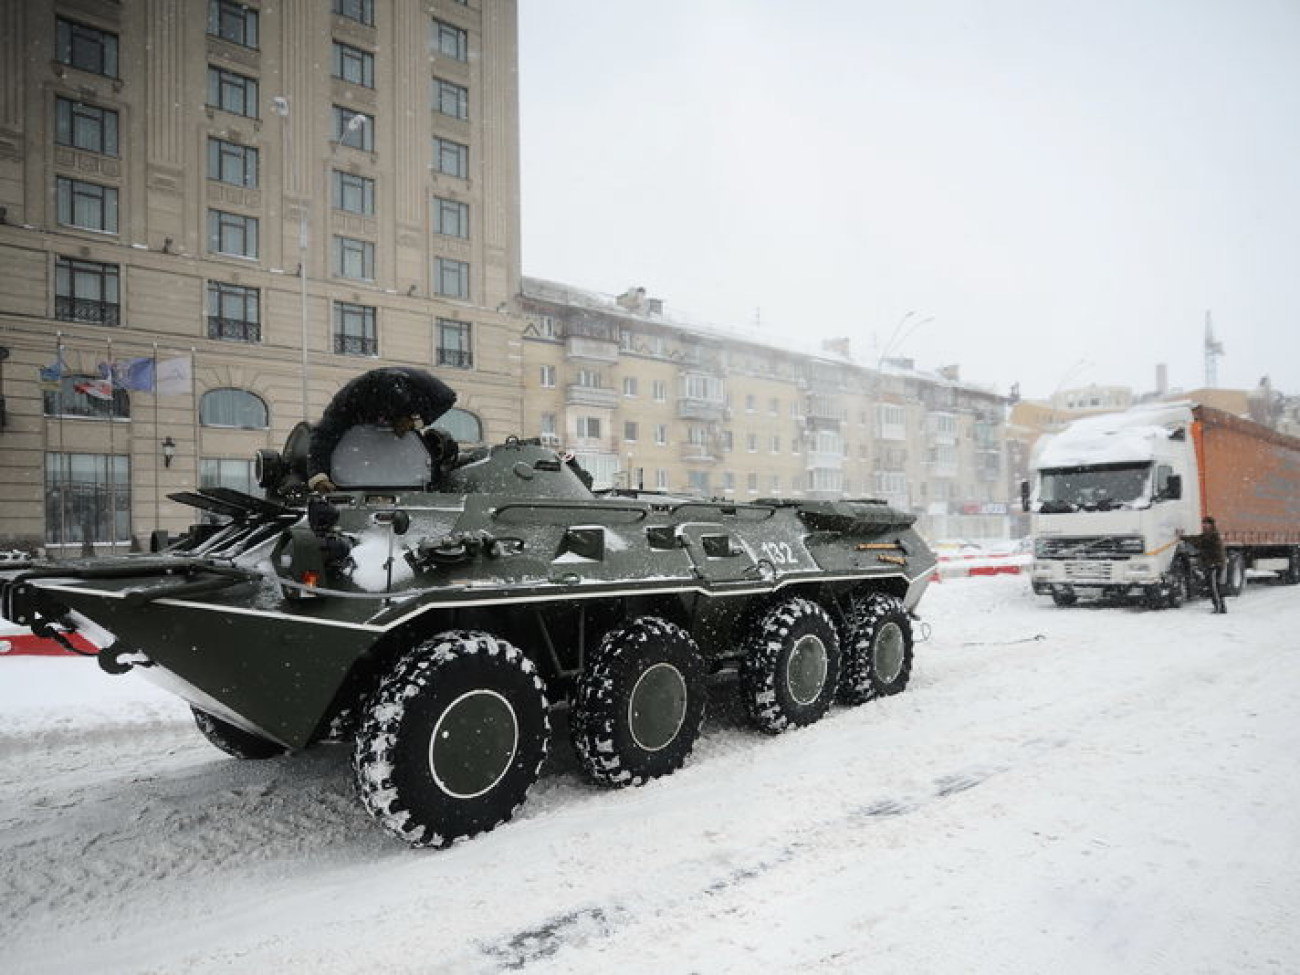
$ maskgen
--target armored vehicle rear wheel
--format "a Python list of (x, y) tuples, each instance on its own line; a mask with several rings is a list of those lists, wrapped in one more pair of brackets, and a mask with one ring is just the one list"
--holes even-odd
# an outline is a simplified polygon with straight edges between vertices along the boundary
[(537, 778), (547, 751), (550, 726), (543, 684), (532, 663), (512, 644), (481, 631), (449, 631), (426, 641), (401, 658), (382, 681), (363, 712), (353, 759), (355, 779), (363, 804), (385, 829), (416, 847), (445, 847), (460, 838), (482, 833), (510, 819)]
[(1225, 596), (1237, 597), (1241, 595), (1246, 585), (1246, 572), (1244, 555), (1239, 551), (1230, 551), (1227, 556), (1227, 560), (1223, 572), (1223, 584), (1222, 589)]
[(587, 773), (596, 781), (611, 786), (638, 785), (647, 780), (673, 772), (681, 766), (692, 749), (704, 717), (707, 696), (706, 669), (695, 642), (685, 630), (665, 620), (646, 615), (606, 635), (580, 679), (571, 718), (571, 734), (577, 756)]
[(831, 619), (820, 606), (804, 598), (793, 598), (772, 608), (759, 618), (748, 638), (740, 673), (742, 698), (752, 720), (764, 733), (775, 734), (794, 726), (810, 725), (826, 713), (836, 692), (840, 669), (840, 643)]
[(240, 759), (257, 760), (269, 759), (286, 753), (284, 746), (237, 727), (195, 707), (191, 707), (198, 730), (215, 746), (228, 754)]
[(913, 661), (913, 639), (910, 621), (900, 599), (880, 592), (851, 598), (848, 615), (849, 632), (844, 651), (839, 690), (840, 699), (849, 704), (859, 704), (874, 698), (900, 693), (907, 687)]

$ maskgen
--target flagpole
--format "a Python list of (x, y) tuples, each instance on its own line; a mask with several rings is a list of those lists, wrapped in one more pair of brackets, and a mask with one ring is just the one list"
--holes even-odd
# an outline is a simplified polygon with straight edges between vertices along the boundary
[[(162, 441), (156, 435), (160, 432), (160, 421), (159, 398), (157, 387), (158, 359), (158, 345), (155, 341), (152, 345), (152, 371), (153, 383), (152, 387), (154, 424), (154, 441)], [(155, 443), (154, 448), (154, 488), (155, 514), (153, 531), (159, 530), (161, 517), (160, 510), (161, 504), (160, 471), (157, 452), (158, 448)]]
[(109, 555), (115, 554), (116, 542), (116, 469), (115, 436), (116, 389), (112, 381), (112, 373), (113, 358), (111, 337), (106, 337), (107, 370), (109, 386), (108, 411), (109, 433), (109, 451), (107, 467), (109, 486)]

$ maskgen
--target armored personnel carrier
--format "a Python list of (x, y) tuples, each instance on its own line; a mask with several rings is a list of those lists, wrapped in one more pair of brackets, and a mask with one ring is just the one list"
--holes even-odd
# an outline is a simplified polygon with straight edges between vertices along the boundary
[(688, 758), (703, 721), (712, 676), (730, 675), (756, 728), (771, 734), (819, 720), (836, 698), (851, 705), (904, 690), (913, 664), (912, 613), (930, 578), (936, 559), (911, 526), (912, 517), (877, 501), (725, 501), (637, 491), (593, 493), (573, 461), (536, 441), (518, 439), (461, 454), (446, 434), (354, 426), (333, 447), (327, 494), (307, 492), (310, 430), (300, 423), (281, 452), (259, 451), (258, 476), (266, 498), (215, 487), (170, 495), (204, 512), (207, 520), (166, 550), (147, 555), (19, 565), (0, 573), (0, 615), (71, 646), (71, 633), (95, 644), (100, 667), (112, 674), (135, 668), (189, 701), (201, 732), (237, 758), (268, 758), (326, 741), (352, 741), (355, 783), (363, 805), (385, 829), (414, 846), (444, 846), (508, 821), (538, 777), (550, 744), (552, 716), (564, 709), (579, 764), (597, 783), (627, 787), (670, 773)]

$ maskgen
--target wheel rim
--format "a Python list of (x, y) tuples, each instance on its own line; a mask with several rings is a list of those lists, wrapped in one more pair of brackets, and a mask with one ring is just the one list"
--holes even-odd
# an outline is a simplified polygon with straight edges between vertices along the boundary
[(676, 666), (662, 661), (652, 666), (642, 673), (633, 688), (628, 701), (628, 724), (631, 735), (637, 746), (648, 753), (658, 751), (669, 745), (677, 736), (683, 725), (687, 711), (688, 690), (685, 678)]
[(883, 683), (890, 683), (897, 679), (903, 667), (906, 651), (904, 634), (901, 627), (896, 622), (887, 621), (880, 628), (873, 649), (873, 668), (878, 679)]
[(519, 738), (518, 720), (513, 707), (508, 700), (496, 691), (483, 689), (467, 692), (456, 699), (441, 714), (430, 737), (428, 761), (431, 773), (438, 786), (449, 796), (459, 799), (471, 799), (485, 794), (495, 787), (510, 769), (517, 751)]
[(809, 705), (817, 699), (825, 685), (828, 666), (828, 654), (822, 639), (810, 634), (802, 637), (797, 641), (791, 651), (786, 672), (786, 685), (791, 698), (799, 705)]

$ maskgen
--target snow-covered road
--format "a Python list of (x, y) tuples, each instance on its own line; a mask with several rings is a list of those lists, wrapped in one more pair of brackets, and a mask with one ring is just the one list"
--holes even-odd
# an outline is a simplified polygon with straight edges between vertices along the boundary
[(443, 852), (409, 851), (375, 828), (352, 795), (345, 749), (328, 747), (264, 763), (229, 760), (199, 737), (184, 706), (132, 677), (108, 679), (89, 660), (0, 658), (0, 967), (7, 972), (747, 972), (754, 971), (1239, 973), (1300, 971), (1300, 589), (1257, 584), (1218, 617), (1202, 601), (1175, 611), (1085, 607), (1063, 611), (1032, 595), (1021, 576), (949, 580), (932, 588), (921, 608), (932, 629), (907, 694), (854, 709), (836, 709), (818, 725), (773, 739), (748, 731), (725, 686), (717, 688), (705, 734), (685, 770), (639, 789), (609, 792), (582, 780), (564, 742), (516, 822)]

